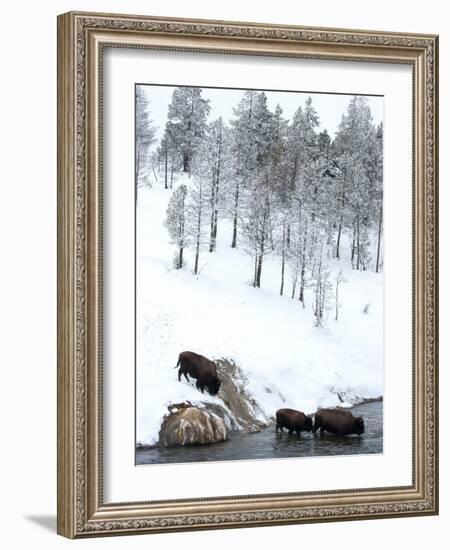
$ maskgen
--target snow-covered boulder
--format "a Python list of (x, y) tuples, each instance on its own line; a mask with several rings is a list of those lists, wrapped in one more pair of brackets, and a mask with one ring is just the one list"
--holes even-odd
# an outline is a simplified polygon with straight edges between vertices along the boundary
[(159, 444), (165, 446), (204, 444), (209, 444), (224, 441), (228, 438), (229, 431), (225, 420), (215, 412), (205, 407), (192, 406), (189, 402), (176, 405), (169, 408), (170, 412), (164, 419), (159, 434)]

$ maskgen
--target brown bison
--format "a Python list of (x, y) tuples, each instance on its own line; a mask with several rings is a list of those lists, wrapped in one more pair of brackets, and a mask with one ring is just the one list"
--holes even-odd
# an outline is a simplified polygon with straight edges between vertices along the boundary
[(187, 381), (189, 381), (189, 376), (196, 379), (196, 386), (203, 394), (205, 387), (211, 395), (216, 395), (220, 388), (221, 382), (217, 375), (216, 366), (214, 362), (199, 354), (189, 351), (184, 351), (179, 354), (178, 362), (175, 368), (179, 367), (178, 374), (178, 380), (181, 381), (181, 377), (183, 374)]
[(287, 428), (291, 435), (294, 431), (300, 435), (302, 430), (310, 432), (313, 430), (313, 425), (311, 417), (305, 415), (303, 412), (287, 408), (277, 410), (276, 415), (276, 433), (278, 430), (283, 431), (283, 428)]
[(321, 433), (326, 431), (339, 436), (344, 436), (352, 434), (360, 435), (364, 433), (365, 429), (362, 417), (356, 417), (348, 410), (336, 408), (338, 409), (320, 409), (315, 413), (314, 428), (314, 434), (319, 428)]

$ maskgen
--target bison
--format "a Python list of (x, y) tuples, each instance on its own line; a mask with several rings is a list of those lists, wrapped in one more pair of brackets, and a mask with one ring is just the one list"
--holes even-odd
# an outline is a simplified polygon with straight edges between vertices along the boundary
[(276, 433), (278, 430), (283, 431), (283, 428), (287, 428), (291, 435), (294, 431), (300, 435), (302, 430), (310, 432), (313, 430), (313, 425), (311, 417), (307, 416), (302, 412), (294, 409), (285, 408), (277, 410), (276, 415)]
[(352, 434), (362, 435), (365, 431), (364, 421), (362, 417), (355, 417), (350, 411), (337, 408), (335, 409), (320, 409), (315, 413), (314, 426), (314, 434), (319, 428), (321, 433), (326, 431), (339, 436), (344, 436)]
[(181, 381), (181, 377), (183, 374), (187, 381), (189, 381), (189, 376), (196, 379), (196, 386), (203, 394), (205, 387), (211, 395), (216, 395), (220, 388), (221, 382), (217, 375), (216, 366), (214, 362), (199, 354), (189, 351), (184, 351), (179, 354), (178, 362), (175, 368), (179, 367), (178, 374), (178, 380)]

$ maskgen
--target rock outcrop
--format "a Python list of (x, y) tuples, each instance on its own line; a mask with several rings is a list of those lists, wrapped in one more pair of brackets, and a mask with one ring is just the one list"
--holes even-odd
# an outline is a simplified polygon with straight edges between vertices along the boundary
[(233, 415), (239, 425), (240, 429), (249, 433), (256, 432), (269, 425), (271, 419), (267, 417), (247, 389), (248, 381), (242, 370), (232, 360), (224, 359), (215, 360), (218, 375), (221, 381), (221, 387), (218, 396), (223, 402), (226, 407)]
[(247, 389), (248, 381), (241, 369), (233, 361), (226, 359), (215, 360), (218, 375), (221, 381), (221, 387), (214, 401), (204, 401), (193, 404), (188, 401), (168, 405), (169, 412), (164, 418), (159, 433), (159, 445), (167, 446), (184, 445), (209, 444), (224, 441), (229, 438), (230, 432), (234, 430), (250, 433), (256, 432), (269, 425), (271, 419), (267, 417)]
[(214, 412), (205, 407), (195, 406), (188, 402), (169, 406), (169, 413), (164, 419), (159, 434), (159, 444), (165, 446), (208, 444), (224, 441), (228, 438), (229, 430), (224, 419)]

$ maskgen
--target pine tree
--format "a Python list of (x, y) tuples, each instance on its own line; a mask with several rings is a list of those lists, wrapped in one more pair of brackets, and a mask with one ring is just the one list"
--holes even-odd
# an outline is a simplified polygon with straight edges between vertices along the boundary
[(307, 280), (307, 267), (311, 260), (311, 251), (308, 256), (308, 250), (313, 251), (316, 245), (318, 207), (318, 193), (320, 188), (318, 159), (319, 155), (317, 129), (319, 125), (319, 118), (312, 104), (312, 99), (308, 97), (303, 108), (299, 107), (294, 115), (288, 140), (288, 156), (290, 160), (290, 178), (292, 190), (291, 213), (293, 222), (296, 226), (297, 242), (296, 254), (299, 262), (298, 273), (298, 278), (293, 278), (299, 282), (298, 299), (305, 308), (305, 292)]
[(210, 212), (210, 225), (209, 252), (213, 252), (216, 248), (219, 209), (223, 193), (222, 188), (226, 182), (228, 176), (229, 164), (229, 141), (228, 132), (221, 117), (210, 124), (207, 135), (205, 139), (204, 148), (205, 153), (208, 157), (208, 167), (211, 173), (211, 178), (209, 182)]
[(184, 249), (188, 246), (189, 242), (186, 230), (187, 214), (187, 206), (186, 201), (187, 193), (187, 189), (186, 185), (180, 185), (173, 193), (169, 202), (166, 215), (165, 225), (168, 230), (171, 240), (171, 242), (177, 246), (178, 250), (177, 256), (175, 258), (175, 267), (180, 270), (184, 265), (184, 261), (183, 257)]
[(291, 198), (289, 191), (289, 164), (287, 161), (287, 148), (288, 122), (283, 116), (283, 110), (278, 103), (271, 118), (272, 136), (270, 151), (269, 167), (271, 186), (273, 188), (275, 198), (273, 207), (279, 212), (280, 218), (281, 229), (277, 243), (278, 244), (277, 251), (281, 258), (281, 270), (280, 295), (284, 295), (285, 279), (285, 272), (287, 261), (287, 254), (289, 243)]
[(256, 96), (254, 104), (252, 123), (253, 142), (256, 156), (255, 159), (256, 165), (253, 171), (257, 173), (268, 166), (272, 159), (272, 151), (274, 140), (274, 118), (267, 105), (267, 97), (264, 92), (260, 92)]
[(312, 285), (314, 297), (313, 311), (315, 319), (315, 327), (324, 327), (326, 313), (331, 307), (330, 301), (332, 286), (330, 279), (330, 271), (324, 263), (323, 252), (324, 239), (321, 237), (319, 246), (316, 252), (317, 256), (312, 273)]
[(347, 282), (347, 281), (344, 276), (342, 270), (339, 270), (339, 271), (335, 279), (335, 321), (339, 320), (338, 319), (338, 315), (340, 306), (339, 299), (339, 286), (343, 283)]
[(195, 153), (205, 134), (207, 121), (210, 110), (210, 104), (209, 100), (202, 98), (202, 89), (194, 87), (179, 87), (174, 90), (168, 112), (168, 118), (166, 126), (167, 135), (170, 135), (172, 145), (180, 156), (184, 173), (185, 172), (191, 173), (191, 162)]
[(209, 186), (211, 185), (213, 168), (203, 146), (200, 146), (197, 151), (191, 162), (192, 176), (192, 181), (190, 185), (187, 204), (187, 219), (186, 230), (193, 247), (194, 247), (194, 274), (197, 275), (199, 271), (199, 265), (200, 253), (204, 248), (207, 242), (205, 233), (207, 221), (210, 214), (210, 196), (207, 191)]
[(243, 238), (243, 245), (245, 252), (253, 258), (253, 274), (252, 285), (255, 287), (260, 287), (262, 274), (263, 260), (266, 255), (272, 252), (270, 237), (277, 222), (277, 215), (276, 211), (273, 207), (273, 193), (270, 188), (269, 181), (266, 173), (262, 181), (255, 182), (255, 192), (247, 194), (245, 204), (242, 209), (240, 221), (240, 225)]
[(159, 158), (159, 162), (163, 164), (164, 170), (164, 185), (165, 189), (172, 189), (175, 175), (175, 172), (179, 170), (180, 166), (178, 151), (170, 132), (171, 128), (167, 124), (157, 152)]
[(375, 271), (378, 273), (380, 269), (381, 247), (383, 220), (383, 123), (381, 122), (377, 128), (373, 144), (373, 154), (371, 155), (370, 176), (372, 181), (373, 199), (377, 212), (377, 246), (376, 267)]
[(370, 260), (368, 247), (369, 243), (368, 229), (377, 218), (380, 238), (381, 238), (382, 208), (382, 128), (376, 129), (373, 123), (371, 111), (366, 97), (360, 96), (354, 96), (350, 102), (347, 111), (343, 116), (334, 143), (337, 154), (337, 162), (339, 170), (340, 222), (335, 256), (339, 257), (340, 235), (346, 219), (352, 233), (351, 246), (351, 261), (354, 268), (360, 270), (367, 269)]
[(250, 177), (256, 166), (256, 146), (254, 128), (254, 115), (257, 92), (249, 90), (246, 90), (238, 105), (233, 110), (234, 117), (231, 121), (231, 153), (234, 159), (231, 176), (229, 192), (229, 208), (233, 222), (233, 232), (231, 246), (234, 249), (237, 245), (238, 223), (240, 214), (243, 191), (249, 181)]
[(139, 185), (147, 182), (146, 171), (146, 164), (150, 150), (150, 146), (155, 142), (155, 129), (150, 118), (150, 103), (145, 86), (136, 85), (135, 108), (136, 151), (135, 168), (136, 185)]

